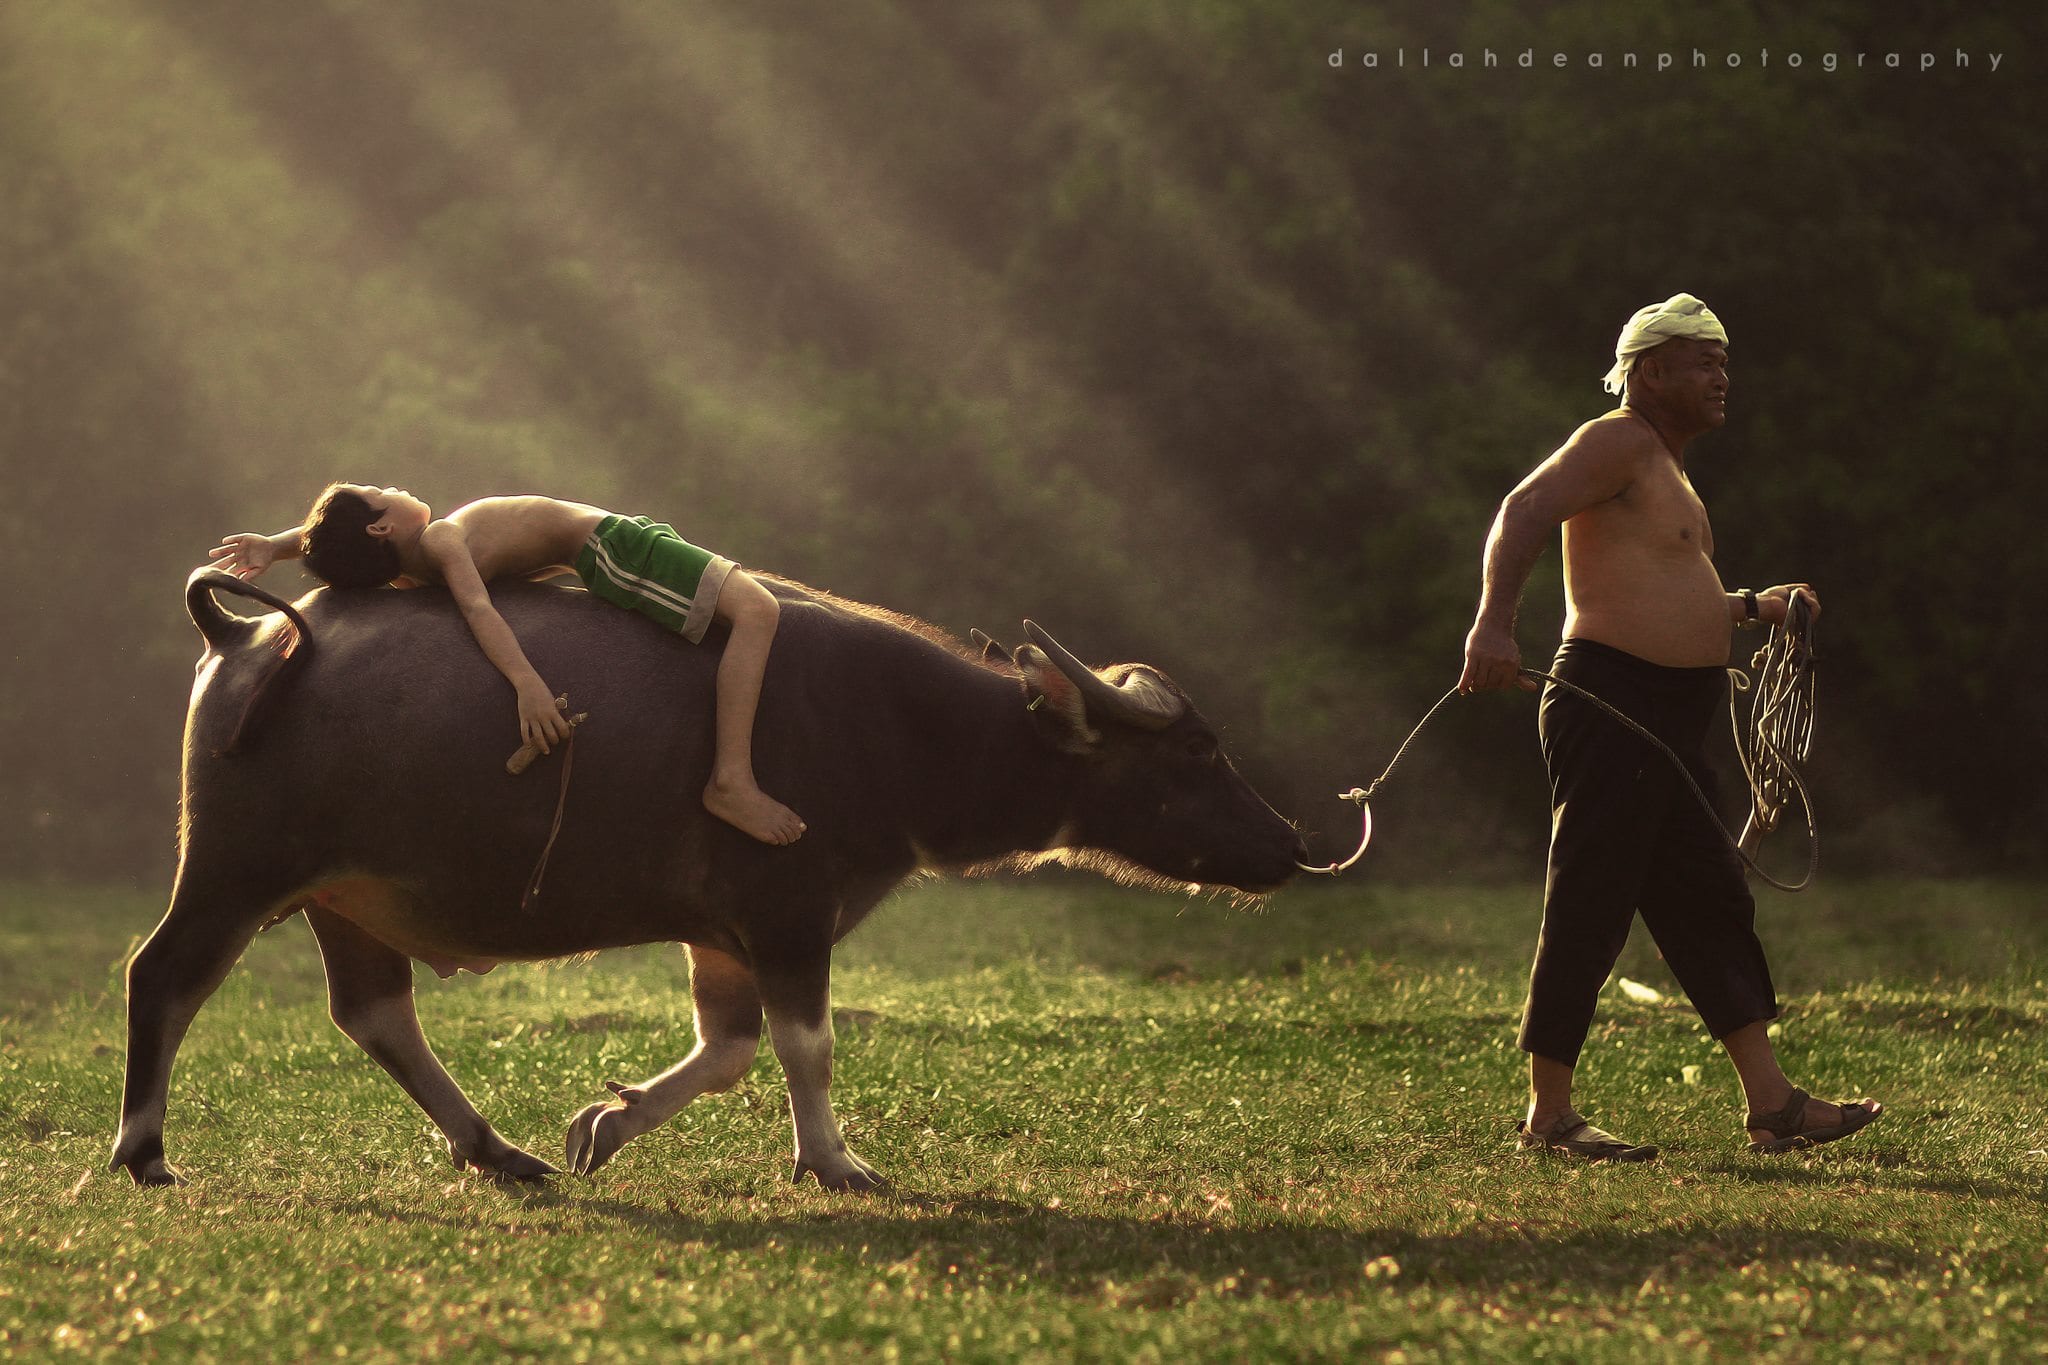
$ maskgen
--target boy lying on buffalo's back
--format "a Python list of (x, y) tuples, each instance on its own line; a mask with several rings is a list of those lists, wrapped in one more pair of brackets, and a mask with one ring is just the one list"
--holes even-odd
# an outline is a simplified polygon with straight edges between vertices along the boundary
[(484, 652), (516, 689), (521, 739), (547, 750), (568, 736), (568, 724), (491, 599), (485, 584), (493, 578), (534, 576), (569, 568), (599, 597), (648, 616), (696, 643), (715, 619), (731, 631), (717, 674), (715, 769), (703, 799), (709, 811), (763, 842), (788, 845), (806, 829), (795, 813), (760, 790), (753, 773), (750, 742), (762, 680), (780, 614), (776, 598), (732, 562), (685, 542), (668, 525), (543, 496), (490, 497), (465, 504), (442, 519), (406, 490), (335, 483), (322, 492), (303, 525), (269, 536), (244, 532), (228, 536), (209, 554), (217, 567), (247, 580), (281, 559), (302, 558), (308, 571), (334, 587), (446, 585)]

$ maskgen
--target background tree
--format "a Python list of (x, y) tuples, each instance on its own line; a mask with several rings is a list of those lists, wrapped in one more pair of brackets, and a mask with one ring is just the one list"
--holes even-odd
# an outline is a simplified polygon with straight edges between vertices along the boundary
[[(2019, 5), (1870, 14), (1841, 0), (1778, 16), (1729, 2), (1652, 11), (1598, 2), (1362, 6), (1338, 0), (965, 6), (930, 0), (681, 8), (642, 0), (570, 8), (527, 0), (313, 6), (116, 3), (0, 11), (0, 398), (8, 675), (0, 710), (15, 760), (0, 806), (0, 855), (12, 871), (161, 878), (170, 858), (177, 736), (194, 642), (176, 588), (221, 533), (284, 526), (331, 476), (403, 482), (438, 504), (523, 487), (657, 513), (745, 562), (911, 611), (959, 631), (1040, 616), (1091, 656), (1152, 659), (1186, 683), (1283, 807), (1336, 839), (1345, 816), (1328, 793), (1371, 774), (1456, 670), (1493, 504), (1605, 398), (1596, 386), (1618, 327), (1638, 305), (1683, 288), (1709, 299), (1734, 335), (1735, 412), (1695, 462), (1731, 583), (1811, 578), (1827, 593), (1818, 791), (1834, 857), (1855, 865), (2039, 867), (2047, 729), (2024, 684), (2039, 673), (2046, 401), (2025, 370), (2048, 336), (2040, 258), (2043, 11)], [(1453, 713), (1406, 776), (1379, 866), (1410, 875), (1528, 868), (1543, 835), (1528, 710), (1494, 698)], [(1537, 573), (1523, 615), (1525, 653), (1547, 658), (1560, 611), (1554, 555)], [(1898, 50), (1906, 69), (1845, 63)]]

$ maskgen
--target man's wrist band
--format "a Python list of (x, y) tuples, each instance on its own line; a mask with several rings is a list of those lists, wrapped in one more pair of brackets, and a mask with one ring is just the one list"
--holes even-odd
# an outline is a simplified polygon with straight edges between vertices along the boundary
[(1744, 610), (1744, 619), (1738, 623), (1739, 627), (1746, 628), (1755, 626), (1759, 619), (1759, 612), (1757, 594), (1752, 590), (1746, 588), (1739, 591), (1737, 595), (1741, 598)]

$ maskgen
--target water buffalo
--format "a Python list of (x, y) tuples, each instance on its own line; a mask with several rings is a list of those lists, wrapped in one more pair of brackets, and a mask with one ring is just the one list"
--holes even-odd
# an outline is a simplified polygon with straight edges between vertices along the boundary
[[(569, 1166), (587, 1173), (699, 1096), (735, 1085), (755, 1059), (764, 1015), (787, 1081), (795, 1127), (796, 1171), (832, 1188), (870, 1188), (880, 1177), (846, 1146), (831, 1107), (830, 951), (893, 888), (918, 869), (963, 870), (1054, 854), (1120, 875), (1269, 892), (1306, 856), (1295, 831), (1230, 767), (1212, 729), (1166, 676), (1139, 664), (1091, 671), (1027, 621), (1033, 644), (975, 652), (906, 617), (769, 578), (784, 607), (758, 714), (754, 761), (762, 784), (809, 822), (796, 845), (768, 847), (708, 815), (698, 799), (711, 767), (713, 681), (724, 632), (696, 646), (580, 591), (533, 584), (496, 584), (492, 595), (543, 676), (590, 716), (573, 743), (518, 777), (505, 770), (515, 732), (513, 700), (443, 591), (315, 591), (293, 604), (219, 572), (199, 570), (186, 585), (187, 608), (205, 640), (185, 729), (180, 859), (169, 910), (128, 967), (128, 1049), (121, 1124), (111, 1163), (145, 1185), (174, 1182), (162, 1141), (170, 1069), (189, 1023), (259, 929), (303, 911), (323, 954), (333, 1021), (389, 1072), (445, 1134), (454, 1161), (510, 1178), (539, 1178), (556, 1168), (501, 1139), (446, 1072), (421, 1034), (412, 1000), (412, 958), (443, 973), (664, 940), (688, 945), (697, 1042), (682, 1063), (574, 1116), (566, 1142)], [(260, 599), (281, 613), (253, 619), (222, 611), (215, 590)]]

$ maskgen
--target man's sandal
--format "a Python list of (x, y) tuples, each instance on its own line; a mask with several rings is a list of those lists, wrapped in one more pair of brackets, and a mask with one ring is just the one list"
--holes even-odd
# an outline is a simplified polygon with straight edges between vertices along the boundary
[(1595, 1162), (1640, 1162), (1654, 1159), (1659, 1153), (1657, 1146), (1630, 1144), (1592, 1125), (1575, 1111), (1568, 1110), (1543, 1132), (1532, 1131), (1524, 1120), (1517, 1124), (1517, 1144), (1519, 1149), (1561, 1153)]
[(1806, 1126), (1805, 1109), (1812, 1097), (1802, 1089), (1794, 1088), (1782, 1109), (1774, 1113), (1749, 1112), (1744, 1125), (1748, 1130), (1764, 1130), (1772, 1135), (1769, 1139), (1751, 1141), (1747, 1150), (1753, 1153), (1774, 1154), (1804, 1149), (1850, 1136), (1878, 1119), (1884, 1110), (1876, 1101), (1864, 1100), (1838, 1105), (1839, 1119), (1834, 1125)]

